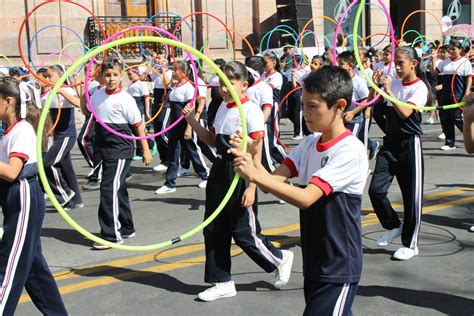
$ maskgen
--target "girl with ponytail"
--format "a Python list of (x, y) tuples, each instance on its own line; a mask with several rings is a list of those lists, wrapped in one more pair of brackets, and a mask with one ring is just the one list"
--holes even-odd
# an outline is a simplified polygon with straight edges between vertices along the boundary
[[(422, 130), (421, 126), (422, 120), (421, 113), (417, 110), (387, 101), (386, 120), (384, 143), (378, 155), (374, 172), (369, 189), (369, 196), (374, 209), (383, 227), (388, 230), (382, 237), (377, 240), (377, 244), (382, 247), (387, 246), (396, 238), (401, 235), (402, 246), (394, 253), (393, 258), (399, 260), (407, 260), (418, 254), (418, 243), (421, 221), (423, 190), (423, 181), (424, 165), (421, 141)], [(420, 60), (414, 48), (405, 46), (397, 49), (395, 56), (395, 67), (398, 79), (387, 76), (382, 80), (382, 71), (376, 70), (374, 74), (374, 80), (383, 85), (387, 94), (399, 101), (421, 107), (431, 105), (433, 98), (424, 74), (420, 70)], [(404, 220), (399, 219), (388, 198), (388, 191), (393, 180), (395, 175), (401, 188), (404, 204)], [(375, 94), (372, 89), (369, 99)]]
[(8, 126), (0, 142), (0, 204), (4, 218), (4, 233), (0, 245), (0, 281), (2, 290), (0, 294), (0, 315), (13, 315), (24, 287), (27, 290), (34, 303), (43, 315), (68, 315), (54, 279), (42, 254), (41, 247), (40, 233), (45, 211), (44, 194), (37, 179), (36, 130), (39, 119), (39, 111), (35, 104), (36, 100), (33, 89), (25, 82), (21, 82), (11, 77), (0, 77), (0, 120), (5, 120)]

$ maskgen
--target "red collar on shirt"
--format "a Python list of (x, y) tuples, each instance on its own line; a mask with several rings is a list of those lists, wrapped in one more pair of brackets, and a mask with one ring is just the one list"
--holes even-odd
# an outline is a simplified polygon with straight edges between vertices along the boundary
[(178, 84), (174, 87), (176, 88), (182, 86), (189, 82), (187, 79), (186, 81), (183, 82), (185, 83)]
[(43, 93), (42, 95), (41, 93), (41, 97), (43, 97), (49, 93), (52, 88), (48, 87), (47, 87)]
[[(227, 103), (226, 107), (228, 108), (228, 109), (237, 107), (237, 104), (234, 102), (230, 103)], [(242, 105), (250, 100), (248, 98), (246, 95), (245, 97), (241, 98), (240, 101)]]
[(3, 134), (4, 136), (8, 134), (14, 127), (17, 123), (21, 121), (21, 119), (17, 119), (14, 123), (5, 130)]
[(265, 76), (267, 78), (271, 76), (272, 75), (278, 71), (274, 70), (270, 73), (266, 73)]
[(352, 133), (350, 130), (346, 129), (346, 131), (337, 137), (327, 142), (323, 143), (321, 141), (322, 137), (320, 137), (316, 145), (316, 149), (319, 153), (320, 152), (326, 151), (335, 145), (340, 141), (348, 136), (352, 135)]
[(452, 62), (454, 62), (462, 58), (462, 56), (459, 56), (459, 57), (455, 59), (451, 59)]
[(132, 81), (132, 83), (135, 83), (141, 80), (139, 79)]
[(409, 86), (414, 84), (421, 80), (418, 76), (417, 78), (411, 81), (407, 82), (402, 81), (402, 85), (405, 86)]
[(263, 79), (258, 79), (257, 82), (256, 80), (252, 86), (254, 86), (261, 82), (262, 80)]
[(104, 84), (102, 84), (98, 86), (98, 89), (101, 89), (105, 87), (107, 85)]
[(109, 91), (106, 89), (104, 90), (107, 95), (111, 95), (120, 93), (122, 90), (122, 89), (120, 86), (119, 88), (113, 91)]

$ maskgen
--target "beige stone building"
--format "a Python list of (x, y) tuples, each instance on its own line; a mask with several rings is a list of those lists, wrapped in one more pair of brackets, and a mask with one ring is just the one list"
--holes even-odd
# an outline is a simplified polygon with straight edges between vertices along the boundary
[[(235, 39), (235, 49), (239, 58), (250, 50), (249, 46), (258, 47), (263, 36), (272, 29), (283, 22), (292, 23), (300, 28), (311, 18), (315, 19), (308, 27), (315, 32), (308, 35), (310, 45), (319, 47), (328, 46), (328, 42), (332, 42), (335, 26), (330, 19), (338, 19), (351, 0), (158, 0), (76, 0), (77, 5), (62, 0), (40, 6), (29, 18), (23, 30), (20, 40), (26, 59), (29, 55), (36, 66), (59, 62), (69, 64), (83, 53), (82, 43), (87, 18), (91, 15), (84, 8), (98, 16), (138, 16), (147, 17), (159, 12), (175, 12), (183, 17), (197, 11), (207, 12), (219, 18), (230, 28)], [(409, 17), (404, 30), (416, 29), (430, 40), (441, 39), (442, 32), (439, 23), (443, 16), (451, 15), (455, 24), (474, 22), (474, 6), (471, 0), (382, 0), (390, 11), (397, 34), (400, 34), (403, 22), (410, 13), (419, 10), (429, 10), (428, 14), (416, 13)], [(196, 48), (205, 47), (204, 51), (211, 58), (221, 57), (231, 58), (233, 54), (232, 46), (221, 24), (208, 15), (193, 15), (186, 19), (191, 28), (184, 24), (181, 31), (183, 42), (190, 44), (193, 33)], [(27, 12), (40, 5), (43, 1), (35, 0), (0, 0), (0, 21), (3, 31), (0, 37), (0, 58), (7, 57), (16, 65), (22, 65), (17, 42), (19, 30)], [(360, 30), (362, 38), (369, 34), (386, 33), (388, 29), (387, 20), (377, 0), (371, 0), (364, 10)], [(272, 37), (270, 47), (295, 42), (285, 32), (280, 39), (280, 32), (275, 32)], [(349, 18), (343, 24), (346, 36), (352, 32), (354, 9)], [(406, 40), (411, 41), (416, 37), (413, 31), (406, 35)], [(372, 43), (381, 41), (381, 36), (373, 36)], [(0, 59), (0, 64), (7, 65), (7, 61)], [(263, 49), (267, 47), (265, 39)], [(31, 52), (27, 52), (31, 43)]]

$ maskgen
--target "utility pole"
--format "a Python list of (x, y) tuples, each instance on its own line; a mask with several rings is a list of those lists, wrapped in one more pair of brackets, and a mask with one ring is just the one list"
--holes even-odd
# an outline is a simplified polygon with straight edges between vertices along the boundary
[[(196, 36), (196, 46), (198, 49), (202, 47), (203, 47), (204, 43), (203, 38), (203, 30), (204, 32), (203, 23), (203, 14), (199, 14), (195, 16), (196, 20), (196, 27), (194, 31)], [(201, 12), (203, 11), (202, 0), (195, 0), (195, 12)]]

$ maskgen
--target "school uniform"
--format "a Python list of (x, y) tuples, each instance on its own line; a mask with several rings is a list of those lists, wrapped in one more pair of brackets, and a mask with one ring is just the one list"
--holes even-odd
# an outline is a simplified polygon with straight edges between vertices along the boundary
[(300, 209), (301, 244), (303, 259), (304, 291), (306, 303), (304, 315), (351, 315), (350, 307), (355, 296), (362, 269), (362, 242), (361, 219), (360, 215), (362, 202), (362, 196), (367, 176), (368, 160), (364, 147), (350, 131), (347, 131), (329, 142), (321, 143), (321, 133), (315, 133), (308, 136), (301, 143), (291, 151), (283, 163), (289, 168), (292, 177), (297, 177), (300, 186), (314, 185), (320, 188), (325, 195), (307, 209)]
[[(352, 100), (360, 103), (363, 100), (368, 98), (369, 92), (365, 81), (359, 76), (354, 74), (352, 77), (353, 92), (352, 93)], [(346, 128), (347, 128), (362, 142), (364, 142), (365, 136), (365, 132), (363, 110), (353, 117), (351, 121), (345, 124)], [(354, 110), (358, 105), (351, 103), (345, 112)]]
[[(170, 88), (165, 87), (163, 80), (163, 74), (161, 73), (161, 69), (158, 69), (159, 75), (154, 72), (150, 75), (153, 81), (153, 91), (154, 97), (152, 113), (157, 113), (161, 107), (161, 111), (153, 121), (153, 124), (155, 133), (159, 132), (168, 127), (170, 123), (170, 109), (169, 102), (164, 103), (166, 96), (170, 94)], [(168, 165), (168, 133), (164, 133), (154, 138), (157, 145), (158, 153), (162, 164)], [(170, 68), (164, 68), (164, 75), (170, 82), (172, 77), (172, 72)]]
[[(201, 150), (205, 157), (212, 163), (217, 158), (216, 149), (210, 146), (198, 139), (197, 135), (193, 130), (193, 135), (192, 139), (195, 144), (200, 147)], [(195, 105), (197, 110), (198, 100), (202, 100), (206, 101), (207, 97), (207, 85), (202, 79), (198, 77), (198, 97)], [(208, 112), (206, 108), (206, 103), (200, 115), (199, 119), (200, 125), (206, 128), (208, 127)], [(188, 161), (187, 168), (185, 169), (189, 169), (189, 159)]]
[[(441, 77), (441, 81), (443, 86), (440, 97), (441, 101), (441, 105), (450, 105), (461, 101), (466, 92), (466, 88), (467, 78), (473, 75), (471, 63), (466, 57), (460, 57), (454, 60), (448, 59), (442, 61), (438, 64), (437, 68)], [(463, 129), (463, 124), (462, 111), (458, 106), (457, 108), (444, 110), (440, 110), (440, 116), (443, 133), (446, 135), (445, 144), (451, 147), (455, 147), (455, 125), (462, 133)], [(451, 84), (453, 79), (455, 75), (453, 90)]]
[[(129, 235), (135, 232), (125, 179), (128, 172), (134, 151), (133, 142), (108, 132), (100, 123), (96, 122), (96, 134), (95, 141), (102, 164), (102, 179), (100, 187), (99, 221), (101, 229), (101, 235), (106, 240), (114, 242), (121, 241), (124, 235)], [(132, 126), (136, 127), (143, 124), (141, 114), (133, 97), (122, 89), (110, 93), (103, 88), (92, 96), (91, 102), (97, 114), (107, 126), (120, 133), (132, 136)]]
[[(363, 75), (361, 70), (360, 70), (358, 66), (353, 69), (354, 73), (363, 79), (369, 89), (371, 87), (369, 83), (366, 79), (364, 75)], [(374, 70), (369, 66), (367, 67), (364, 66), (364, 71), (366, 72), (370, 79), (372, 79)]]
[[(127, 92), (134, 98), (138, 108), (142, 117), (143, 122), (147, 121), (145, 113), (145, 99), (149, 98), (150, 92), (147, 83), (140, 80), (135, 80), (128, 86)], [(143, 149), (140, 141), (135, 141), (136, 145), (136, 156), (143, 156)], [(153, 148), (154, 144), (151, 139), (147, 139), (147, 141), (149, 148)]]
[[(369, 138), (369, 132), (371, 127), (373, 114), (372, 110), (369, 118), (365, 118), (365, 113), (368, 109), (368, 106), (365, 106), (365, 109), (362, 111), (364, 116), (363, 123), (363, 129), (364, 127), (363, 136), (363, 142), (366, 148), (370, 149), (371, 150), (375, 150), (376, 144), (376, 142)], [(353, 69), (355, 74), (362, 78), (366, 84), (369, 91), (371, 87), (369, 83), (364, 76), (358, 66)], [(370, 66), (366, 67), (364, 65), (364, 70), (368, 75), (370, 79), (372, 79), (374, 70)]]
[[(88, 164), (93, 170), (89, 177), (89, 182), (97, 182), (101, 180), (101, 162), (99, 158), (98, 159), (97, 149), (94, 149), (95, 125), (95, 117), (91, 114), (85, 116), (85, 120), (83, 125), (80, 131), (77, 139), (77, 143), (80, 150), (85, 159)], [(97, 91), (104, 88), (106, 86), (94, 80), (90, 83), (89, 88), (89, 96), (91, 96)]]
[(209, 85), (211, 85), (211, 100), (208, 106), (208, 120), (207, 118), (208, 123), (208, 127), (211, 128), (213, 125), (217, 111), (219, 107), (222, 103), (223, 99), (220, 93), (220, 87), (219, 76), (216, 75), (218, 74), (213, 74), (209, 80)]
[(277, 162), (281, 164), (285, 157), (286, 157), (286, 153), (282, 146), (278, 143), (277, 136), (279, 133), (279, 126), (280, 120), (277, 112), (280, 101), (282, 85), (283, 85), (283, 76), (276, 70), (271, 73), (267, 73), (265, 72), (262, 76), (263, 81), (269, 84), (273, 91), (273, 101), (272, 112), (268, 122), (267, 123), (267, 133), (269, 141), (270, 153), (272, 158)]
[[(252, 86), (248, 88), (245, 94), (248, 96), (249, 100), (254, 103), (261, 107), (262, 112), (264, 108), (270, 108), (273, 114), (274, 101), (273, 103), (273, 91), (272, 87), (261, 79), (257, 79)], [(272, 172), (276, 169), (273, 162), (270, 151), (270, 140), (268, 136), (268, 132), (266, 132), (263, 138), (262, 155), (262, 162), (263, 166), (268, 170), (266, 171)], [(265, 132), (269, 129), (268, 123), (272, 121), (271, 119), (272, 113), (267, 122), (264, 122), (265, 126)]]
[[(248, 185), (248, 182), (240, 178), (232, 196), (221, 212), (203, 231), (205, 242), (206, 259), (205, 270), (205, 283), (218, 283), (231, 281), (231, 259), (230, 250), (232, 238), (254, 262), (267, 272), (273, 272), (282, 262), (282, 252), (274, 247), (265, 236), (261, 235), (261, 228), (257, 217), (258, 211), (258, 203), (257, 192), (255, 192), (255, 201), (253, 205), (247, 208), (242, 207), (241, 203), (244, 192)], [(206, 197), (205, 218), (209, 217), (219, 205), (227, 192), (235, 174), (233, 170), (233, 156), (226, 151), (233, 147), (229, 142), (229, 137), (242, 128), (239, 111), (236, 104), (224, 102), (218, 109), (215, 122), (211, 131), (216, 137), (216, 145), (218, 157), (212, 166), (206, 189)], [(248, 133), (250, 137), (254, 138), (260, 133), (264, 132), (263, 114), (259, 106), (250, 101), (246, 96), (241, 101), (247, 124)]]
[[(288, 98), (288, 118), (293, 122), (294, 128), (294, 136), (308, 135), (310, 134), (303, 119), (303, 109), (301, 103), (302, 90), (300, 89), (292, 93)], [(296, 82), (298, 86), (303, 86), (303, 81), (310, 72), (310, 70), (306, 68), (302, 68), (297, 70), (295, 74), (294, 74)], [(289, 81), (291, 86), (291, 72)], [(290, 88), (293, 89), (293, 87)]]
[[(57, 94), (53, 99), (50, 110), (52, 122), (56, 122), (57, 115), (61, 115), (53, 133), (54, 133), (52, 145), (44, 156), (44, 160), (45, 172), (52, 190), (59, 203), (63, 206), (69, 202), (74, 205), (82, 203), (82, 199), (72, 161), (70, 153), (76, 141), (75, 114), (75, 107), (61, 95)], [(65, 90), (72, 95), (77, 95), (74, 88), (66, 87)], [(45, 100), (49, 95), (50, 91), (44, 97)], [(58, 98), (60, 103), (58, 105)], [(59, 107), (61, 108), (59, 113)]]
[[(421, 112), (414, 110), (408, 118), (402, 119), (396, 112), (391, 102), (388, 102), (386, 116), (386, 134), (383, 145), (378, 154), (375, 168), (368, 192), (373, 207), (383, 227), (388, 230), (400, 227), (401, 223), (388, 198), (388, 191), (394, 177), (396, 177), (402, 192), (404, 208), (404, 221), (402, 235), (402, 243), (405, 247), (413, 249), (417, 247), (421, 222), (423, 195), (424, 164), (421, 140), (422, 130), (421, 125), (422, 121)], [(404, 82), (400, 79), (395, 79), (392, 83), (391, 89), (396, 99), (406, 103), (422, 106), (426, 105), (428, 94), (428, 88), (420, 78), (410, 82)]]
[[(372, 114), (375, 121), (381, 130), (385, 133), (384, 129), (386, 125), (386, 116), (387, 106), (386, 102), (381, 102), (376, 104), (372, 108)], [(391, 66), (388, 62), (387, 64), (382, 61), (374, 64), (373, 67), (374, 71), (377, 70), (382, 70), (382, 79), (388, 76), (392, 79), (397, 78), (396, 73), (395, 65), (392, 61)], [(390, 67), (390, 72), (389, 70)]]
[[(187, 125), (187, 121), (183, 119), (169, 131), (168, 148), (168, 168), (166, 174), (166, 178), (165, 185), (170, 188), (175, 188), (179, 165), (181, 151), (187, 150), (187, 152), (195, 170), (202, 180), (208, 180), (208, 170), (201, 150), (194, 140), (185, 140), (184, 135)], [(170, 105), (170, 122), (173, 122), (182, 116), (182, 109), (193, 99), (195, 91), (194, 86), (188, 80), (185, 83), (175, 86), (170, 93), (169, 97)]]
[(40, 234), (45, 211), (44, 195), (37, 178), (36, 134), (33, 128), (25, 119), (17, 122), (6, 130), (0, 141), (0, 161), (7, 164), (10, 157), (17, 157), (23, 160), (24, 165), (17, 179), (10, 183), (0, 179), (0, 202), (4, 218), (3, 223), (4, 234), (0, 243), (0, 280), (1, 284), (0, 299), (0, 315), (13, 315), (24, 288), (26, 288), (33, 302), (43, 315), (68, 315), (54, 279), (42, 253)]

